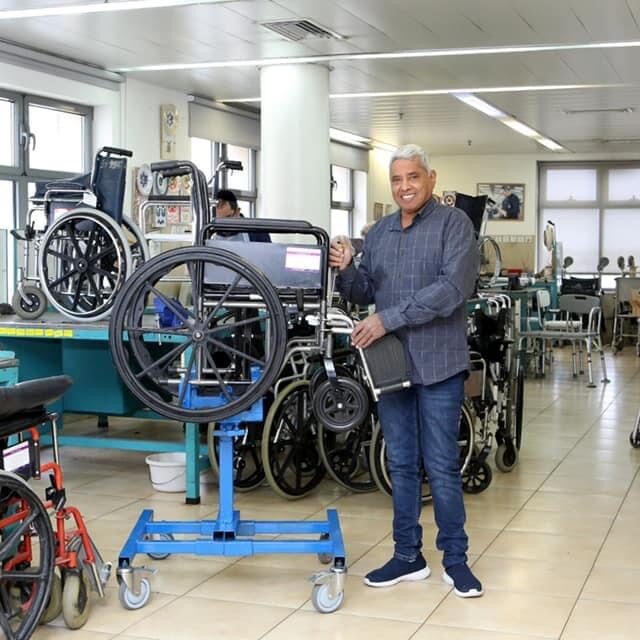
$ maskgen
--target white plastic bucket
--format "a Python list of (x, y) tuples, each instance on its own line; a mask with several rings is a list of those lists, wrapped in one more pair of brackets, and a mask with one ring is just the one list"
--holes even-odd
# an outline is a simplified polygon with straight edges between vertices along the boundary
[[(186, 452), (168, 452), (148, 455), (145, 460), (149, 468), (150, 479), (153, 487), (156, 491), (165, 492), (184, 492), (186, 489)], [(201, 472), (199, 481), (207, 483), (212, 481), (212, 477), (211, 470), (206, 470)]]

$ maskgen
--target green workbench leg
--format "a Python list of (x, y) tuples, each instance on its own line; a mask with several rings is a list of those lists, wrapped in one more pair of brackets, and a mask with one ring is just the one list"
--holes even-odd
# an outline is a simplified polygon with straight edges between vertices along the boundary
[(200, 475), (199, 436), (199, 424), (189, 422), (184, 425), (186, 464), (186, 504), (200, 504), (200, 485), (199, 481)]

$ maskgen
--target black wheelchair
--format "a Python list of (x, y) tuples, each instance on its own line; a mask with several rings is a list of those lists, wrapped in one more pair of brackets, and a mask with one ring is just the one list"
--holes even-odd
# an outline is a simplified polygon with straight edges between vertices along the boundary
[[(46, 311), (48, 304), (66, 317), (81, 322), (96, 321), (108, 316), (116, 296), (133, 270), (148, 258), (147, 245), (137, 225), (123, 214), (123, 205), (128, 157), (132, 155), (131, 151), (104, 146), (96, 155), (92, 173), (65, 180), (37, 184), (24, 230), (11, 232), (15, 239), (24, 242), (23, 265), (19, 270), (19, 282), (11, 303), (18, 315), (26, 319), (35, 319)], [(34, 260), (38, 276), (31, 275)]]

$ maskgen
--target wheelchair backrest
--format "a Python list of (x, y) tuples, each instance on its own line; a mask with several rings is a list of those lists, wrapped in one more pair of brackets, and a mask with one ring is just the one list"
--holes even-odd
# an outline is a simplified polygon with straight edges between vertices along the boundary
[(100, 154), (96, 156), (92, 178), (92, 188), (97, 200), (97, 208), (114, 219), (118, 224), (122, 222), (124, 195), (126, 181), (127, 157), (115, 157), (108, 154), (104, 155)]

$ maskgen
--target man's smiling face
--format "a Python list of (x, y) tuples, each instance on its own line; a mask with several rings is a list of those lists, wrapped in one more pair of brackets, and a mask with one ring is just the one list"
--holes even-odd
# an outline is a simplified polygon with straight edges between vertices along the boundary
[(410, 159), (397, 159), (392, 163), (390, 173), (392, 196), (404, 215), (414, 215), (419, 212), (432, 195), (436, 179), (436, 174), (435, 170), (427, 171), (417, 158)]

